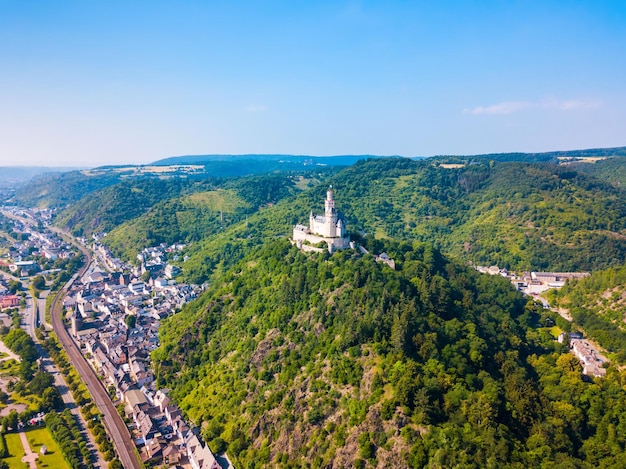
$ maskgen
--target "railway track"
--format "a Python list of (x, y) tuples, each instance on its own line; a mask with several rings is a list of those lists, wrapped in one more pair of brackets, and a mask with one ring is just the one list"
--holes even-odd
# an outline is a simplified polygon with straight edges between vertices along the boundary
[(97, 407), (103, 415), (103, 421), (111, 438), (121, 462), (125, 469), (143, 469), (138, 459), (137, 452), (127, 427), (118, 413), (105, 388), (83, 355), (63, 324), (61, 300), (65, 295), (75, 280), (82, 277), (91, 263), (91, 255), (85, 248), (73, 242), (79, 248), (85, 257), (85, 263), (79, 274), (72, 277), (63, 288), (60, 293), (55, 296), (51, 305), (50, 313), (52, 326), (71, 363), (75, 367), (90, 393)]

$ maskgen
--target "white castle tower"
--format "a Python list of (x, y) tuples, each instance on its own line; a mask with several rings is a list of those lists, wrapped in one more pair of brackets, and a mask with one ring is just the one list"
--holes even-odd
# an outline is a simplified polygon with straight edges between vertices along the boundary
[(327, 192), (325, 203), (325, 211), (323, 216), (319, 215), (315, 216), (311, 210), (309, 221), (309, 227), (302, 225), (296, 225), (293, 230), (293, 240), (299, 248), (306, 250), (319, 250), (312, 247), (317, 244), (323, 241), (328, 245), (328, 249), (331, 253), (337, 250), (346, 249), (350, 247), (350, 239), (346, 229), (345, 221), (335, 208), (332, 186), (330, 186)]

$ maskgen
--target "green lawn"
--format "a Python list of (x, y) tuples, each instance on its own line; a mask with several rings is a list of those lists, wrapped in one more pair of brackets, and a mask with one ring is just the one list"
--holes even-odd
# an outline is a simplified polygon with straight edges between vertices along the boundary
[(9, 359), (0, 362), (0, 374), (3, 376), (17, 376), (20, 370), (20, 366), (19, 362), (14, 359)]
[(3, 459), (8, 465), (12, 469), (27, 469), (29, 468), (28, 464), (22, 462), (21, 460), (25, 453), (20, 440), (19, 434), (15, 433), (7, 433), (5, 437), (10, 456)]
[[(70, 469), (59, 448), (52, 438), (50, 433), (46, 427), (40, 427), (28, 430), (26, 434), (31, 450), (38, 453), (42, 445), (47, 446), (47, 455), (39, 455), (37, 461), (37, 468)], [(29, 469), (28, 465), (20, 461), (25, 453), (18, 433), (10, 433), (5, 435), (8, 449), (11, 456), (3, 460), (8, 463), (10, 469)]]
[(47, 447), (47, 455), (39, 455), (37, 462), (37, 468), (51, 468), (70, 469), (59, 448), (52, 438), (50, 433), (46, 427), (42, 427), (27, 431), (27, 437), (32, 451), (38, 452), (43, 444)]
[(558, 326), (553, 326), (550, 330), (552, 335), (556, 338), (563, 332)]

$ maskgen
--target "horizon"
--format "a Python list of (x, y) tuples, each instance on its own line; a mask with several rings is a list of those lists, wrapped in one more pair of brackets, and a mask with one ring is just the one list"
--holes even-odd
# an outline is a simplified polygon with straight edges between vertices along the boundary
[[(40, 168), (77, 170), (84, 169), (94, 169), (102, 167), (120, 167), (127, 166), (131, 167), (140, 166), (149, 166), (163, 160), (179, 158), (225, 157), (270, 156), (300, 157), (307, 158), (327, 158), (350, 157), (398, 158), (421, 159), (444, 157), (459, 158), (482, 157), (487, 157), (491, 155), (508, 155), (523, 154), (536, 155), (554, 153), (562, 153), (578, 151), (610, 150), (613, 149), (626, 149), (626, 145), (622, 146), (595, 148), (576, 148), (564, 150), (552, 150), (537, 152), (524, 152), (520, 151), (500, 152), (496, 152), (477, 154), (449, 154), (415, 155), (410, 156), (404, 155), (355, 154), (334, 154), (324, 155), (302, 154), (274, 153), (246, 153), (236, 154), (220, 153), (166, 156), (166, 157), (144, 163), (135, 163), (105, 164), (94, 166), (74, 165), (52, 165), (42, 164), (22, 165), (4, 164), (0, 163), (0, 167), (29, 169)], [(611, 155), (606, 158), (619, 157), (624, 157), (619, 155)], [(583, 156), (583, 158), (588, 157), (592, 156)]]
[(174, 4), (164, 1), (126, 3), (115, 0), (104, 5), (64, 0), (51, 4), (2, 3), (0, 9), (1, 55), (5, 72), (0, 77), (0, 97), (4, 105), (0, 113), (0, 164), (56, 167), (143, 164), (177, 155), (228, 154), (350, 155), (465, 155), (503, 153), (539, 153), (569, 149), (617, 147), (624, 144), (622, 122), (626, 121), (626, 64), (621, 60), (626, 43), (626, 3), (571, 2), (553, 0), (539, 3), (486, 1), (477, 4), (449, 1), (425, 4), (398, 2), (351, 1), (302, 4), (251, 1), (245, 5), (204, 3), (191, 0)]

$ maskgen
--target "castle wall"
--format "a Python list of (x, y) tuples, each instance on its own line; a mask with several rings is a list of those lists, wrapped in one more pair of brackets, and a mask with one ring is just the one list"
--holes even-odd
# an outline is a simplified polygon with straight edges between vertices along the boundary
[(306, 243), (313, 245), (317, 244), (323, 241), (327, 243), (329, 252), (350, 248), (350, 240), (344, 223), (335, 209), (332, 190), (328, 190), (325, 202), (325, 216), (314, 216), (311, 211), (308, 228), (302, 225), (296, 225), (293, 230), (293, 241), (299, 248), (303, 249)]

